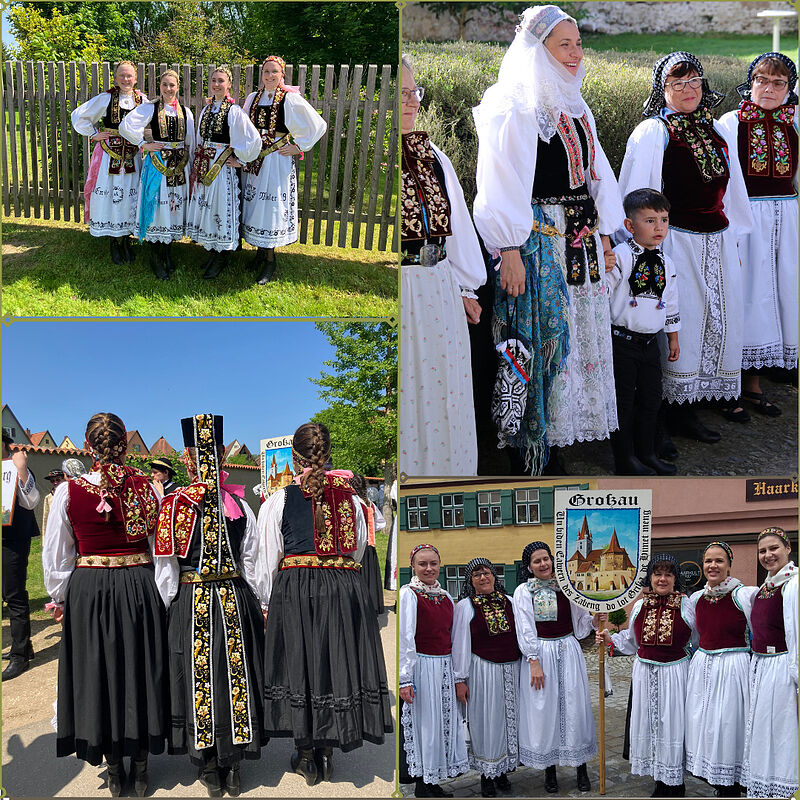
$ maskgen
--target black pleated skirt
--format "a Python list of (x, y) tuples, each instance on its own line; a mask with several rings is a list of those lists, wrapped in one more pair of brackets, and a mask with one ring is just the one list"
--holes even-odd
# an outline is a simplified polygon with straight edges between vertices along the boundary
[[(231, 694), (228, 677), (227, 646), (219, 603), (214, 600), (211, 604), (211, 657), (213, 682), (214, 743), (219, 766), (228, 766), (241, 760), (259, 758), (261, 749), (267, 742), (263, 727), (263, 703), (264, 689), (262, 668), (264, 653), (264, 624), (260, 604), (243, 578), (232, 579), (242, 626), (249, 692), (250, 720), (252, 738), (248, 744), (235, 744), (231, 719)], [(196, 748), (194, 714), (195, 702), (193, 680), (193, 643), (192, 632), (194, 584), (180, 584), (178, 592), (169, 609), (169, 626), (171, 725), (169, 737), (169, 754), (188, 754), (193, 763), (201, 766), (203, 750)]]
[(166, 614), (156, 586), (151, 564), (118, 568), (78, 568), (72, 573), (67, 587), (62, 640), (59, 657), (57, 715), (57, 756), (73, 754), (93, 765), (100, 765), (105, 757), (137, 756), (143, 749), (153, 754), (163, 753), (168, 729), (169, 693)]
[(379, 615), (384, 613), (383, 588), (383, 582), (375, 546), (367, 545), (362, 560), (362, 566), (361, 573), (365, 583), (368, 597), (376, 614)]
[(392, 727), (386, 672), (377, 619), (368, 599), (363, 579), (356, 571), (324, 568), (291, 568), (278, 571), (273, 587), (267, 621), (265, 663), (265, 723), (269, 736), (293, 737), (298, 747), (336, 747), (346, 752), (362, 745), (364, 740), (381, 745)]

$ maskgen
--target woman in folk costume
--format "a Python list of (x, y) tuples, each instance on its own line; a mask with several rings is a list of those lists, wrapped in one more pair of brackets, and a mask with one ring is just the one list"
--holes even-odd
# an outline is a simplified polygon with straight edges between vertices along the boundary
[(261, 135), (261, 151), (257, 158), (244, 167), (243, 237), (245, 241), (259, 249), (252, 267), (259, 273), (257, 283), (263, 285), (273, 278), (276, 268), (275, 248), (288, 245), (298, 240), (298, 188), (294, 157), (309, 151), (324, 136), (327, 126), (315, 109), (300, 94), (298, 88), (284, 84), (285, 61), (277, 55), (270, 55), (261, 66), (261, 82), (258, 91), (250, 94), (245, 101), (244, 110)]
[[(170, 244), (185, 237), (189, 196), (189, 177), (195, 141), (194, 119), (191, 111), (178, 100), (179, 74), (171, 69), (165, 71), (159, 78), (160, 96), (156, 101), (141, 104), (123, 119), (119, 129), (122, 136), (142, 149), (143, 159), (139, 202), (137, 208), (137, 226), (139, 239), (150, 241), (150, 260), (154, 273), (159, 279), (166, 280), (175, 269), (170, 251)], [(148, 127), (151, 141), (145, 140)]]
[[(723, 133), (710, 111), (725, 97), (709, 88), (700, 60), (688, 52), (674, 52), (660, 59), (653, 68), (652, 93), (643, 106), (646, 119), (637, 126), (628, 141), (619, 180), (623, 195), (640, 188), (651, 188), (664, 193), (670, 201), (670, 232), (662, 248), (677, 266), (682, 330), (680, 356), (676, 362), (662, 361), (664, 398), (667, 403), (668, 429), (707, 443), (719, 441), (720, 433), (707, 429), (695, 414), (692, 406), (701, 400), (739, 397), (743, 326), (742, 274), (736, 240), (751, 230), (752, 216), (738, 158), (731, 158)], [(673, 459), (678, 453), (669, 441), (661, 453)]]
[(119, 265), (136, 260), (131, 245), (130, 236), (136, 234), (136, 212), (139, 190), (141, 158), (137, 148), (120, 136), (119, 129), (121, 122), (128, 113), (149, 100), (135, 86), (137, 78), (136, 67), (131, 61), (120, 61), (115, 68), (113, 88), (94, 97), (76, 108), (71, 115), (72, 127), (80, 134), (95, 142), (84, 188), (85, 215), (92, 237), (110, 237), (110, 252), (113, 263)]
[(409, 776), (416, 778), (415, 797), (452, 797), (438, 783), (468, 771), (470, 767), (461, 720), (457, 705), (452, 655), (453, 599), (437, 580), (441, 562), (438, 550), (430, 544), (419, 544), (411, 552), (410, 561), (413, 575), (409, 584), (399, 588), (399, 645), (398, 666), (402, 735)]
[(748, 797), (789, 798), (798, 790), (798, 569), (790, 559), (791, 545), (784, 530), (774, 527), (763, 530), (758, 539), (758, 558), (767, 575), (754, 598), (751, 615), (752, 631), (752, 659), (750, 665), (750, 711), (745, 733), (744, 776)]
[(680, 577), (680, 567), (675, 557), (669, 554), (655, 554), (647, 566), (646, 581), (651, 590), (634, 604), (627, 629), (611, 634), (608, 630), (598, 631), (596, 638), (598, 643), (613, 643), (615, 654), (636, 655), (632, 675), (632, 701), (630, 721), (630, 757), (631, 773), (635, 775), (652, 775), (656, 783), (651, 797), (681, 797), (685, 795), (684, 772), (684, 739), (687, 677), (689, 672), (689, 645), (695, 634), (695, 606), (683, 592)]
[(268, 604), (265, 669), (265, 726), (270, 737), (293, 737), (296, 747), (290, 766), (312, 786), (319, 780), (331, 780), (333, 747), (348, 752), (367, 742), (380, 745), (392, 728), (386, 672), (377, 621), (358, 568), (366, 543), (366, 528), (360, 504), (355, 501), (349, 481), (353, 473), (345, 470), (325, 471), (331, 452), (330, 434), (325, 426), (307, 422), (295, 432), (291, 443), (296, 482), (273, 494), (260, 508), (258, 519), (261, 567), (265, 583), (265, 600)]
[(362, 560), (361, 574), (364, 579), (368, 595), (376, 614), (384, 614), (383, 587), (383, 578), (378, 560), (375, 544), (375, 531), (386, 529), (386, 522), (377, 505), (368, 499), (366, 481), (363, 475), (357, 474), (350, 481), (361, 507), (367, 529), (367, 543)]
[(474, 558), (467, 564), (461, 598), (455, 607), (452, 638), (455, 687), (458, 700), (466, 706), (470, 739), (468, 746), (470, 767), (481, 774), (481, 796), (494, 798), (497, 789), (507, 791), (512, 788), (506, 774), (519, 765), (518, 730), (518, 690), (521, 656), (518, 646), (511, 598), (506, 595), (504, 585), (492, 563), (484, 558)]
[(459, 181), (449, 159), (430, 140), (427, 133), (416, 129), (416, 120), (424, 90), (416, 84), (408, 56), (403, 55), (402, 80), (401, 294), (401, 371), (400, 406), (401, 427), (399, 471), (414, 475), (475, 475), (477, 471), (477, 448), (468, 321), (477, 324), (481, 311), (474, 291), (486, 281), (484, 262)]
[(501, 66), (497, 83), (486, 91), (479, 106), (473, 110), (479, 141), (477, 176), (478, 191), (473, 210), (475, 223), (489, 252), (502, 258), (495, 280), (494, 342), (516, 338), (531, 355), (527, 401), (519, 431), (505, 439), (518, 452), (530, 474), (538, 474), (547, 463), (551, 446), (563, 447), (574, 442), (607, 438), (617, 425), (608, 294), (601, 275), (614, 264), (609, 235), (624, 223), (624, 213), (616, 180), (598, 139), (594, 117), (580, 94), (585, 72), (578, 23), (557, 7), (550, 5), (527, 8)]
[(579, 641), (594, 631), (591, 614), (570, 601), (560, 591), (555, 579), (552, 554), (547, 543), (536, 541), (525, 546), (518, 574), (518, 585), (513, 597), (514, 616), (519, 647), (527, 667), (521, 670), (519, 688), (520, 702), (519, 749), (521, 764), (545, 770), (545, 788), (548, 793), (559, 792), (556, 765), (577, 767), (577, 786), (582, 793), (591, 790), (586, 764), (598, 752), (585, 661)]
[(266, 740), (263, 730), (263, 621), (259, 600), (263, 595), (263, 581), (257, 577), (257, 538), (254, 513), (243, 500), (243, 486), (226, 486), (227, 473), (219, 469), (224, 452), (222, 416), (200, 414), (180, 420), (186, 450), (184, 459), (191, 483), (164, 498), (159, 515), (155, 547), (156, 562), (161, 565), (159, 585), (169, 609), (171, 711), (170, 754), (187, 754), (199, 770), (199, 778), (211, 797), (221, 797), (223, 785), (233, 796), (240, 794), (240, 759), (257, 759)]
[[(743, 100), (738, 110), (724, 114), (719, 123), (727, 141), (730, 152), (738, 155), (749, 197), (754, 223), (752, 230), (740, 243), (744, 285), (744, 330), (742, 395), (755, 403), (758, 411), (769, 416), (778, 416), (781, 410), (763, 397), (757, 371), (765, 367), (796, 368), (798, 360), (798, 239), (798, 121), (796, 85), (798, 72), (791, 59), (780, 53), (772, 52), (757, 57), (749, 66), (745, 83), (737, 88)], [(750, 417), (742, 410), (744, 418)]]
[(150, 547), (158, 512), (158, 500), (145, 474), (123, 464), (128, 442), (124, 424), (115, 414), (99, 413), (88, 421), (85, 440), (95, 463), (91, 472), (62, 483), (54, 493), (42, 555), (45, 586), (54, 604), (54, 619), (63, 622), (62, 644), (59, 652), (56, 749), (58, 757), (73, 754), (95, 766), (106, 760), (110, 795), (119, 797), (125, 780), (122, 756), (130, 756), (136, 796), (144, 796), (148, 786), (147, 753), (162, 754), (169, 729), (168, 705), (169, 699), (167, 634), (164, 606), (157, 587)]
[(187, 235), (210, 252), (203, 277), (207, 279), (216, 278), (226, 266), (230, 251), (236, 250), (240, 242), (240, 200), (238, 167), (256, 158), (261, 148), (261, 137), (249, 118), (230, 96), (232, 73), (225, 64), (212, 71), (210, 78), (211, 99), (199, 115), (193, 164), (190, 178), (191, 196), (187, 221)]
[(745, 728), (750, 706), (749, 681), (750, 648), (749, 643), (750, 614), (756, 587), (746, 587), (737, 579), (730, 576), (733, 554), (731, 548), (724, 542), (716, 541), (706, 546), (703, 557), (703, 571), (707, 581), (705, 587), (691, 595), (690, 600), (695, 609), (699, 646), (690, 662), (686, 692), (686, 770), (715, 786), (718, 797), (739, 797), (741, 792)]

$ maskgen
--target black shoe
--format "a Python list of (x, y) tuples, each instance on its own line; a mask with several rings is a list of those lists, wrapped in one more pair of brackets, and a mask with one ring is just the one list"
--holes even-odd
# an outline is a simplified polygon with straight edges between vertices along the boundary
[(663, 782), (656, 780), (654, 790), (649, 797), (664, 797), (668, 796), (668, 787)]
[(665, 436), (657, 447), (656, 451), (657, 455), (660, 459), (665, 459), (671, 461), (677, 459), (680, 453), (669, 436)]
[(317, 782), (318, 772), (314, 757), (313, 749), (298, 749), (292, 755), (290, 761), (292, 769), (295, 773), (304, 777), (308, 786), (313, 786)]
[(265, 260), (257, 280), (257, 285), (265, 285), (274, 278), (277, 267), (276, 259), (274, 258)]
[(494, 779), (494, 783), (496, 788), (502, 791), (510, 791), (512, 787), (510, 782), (507, 777), (506, 773), (502, 773)]
[(585, 763), (577, 767), (577, 787), (582, 792), (587, 792), (591, 790), (591, 783), (588, 775), (586, 763)]
[(172, 248), (172, 242), (162, 244), (162, 250), (163, 258), (167, 273), (169, 277), (175, 272), (176, 268), (173, 263), (171, 250)]
[(166, 267), (163, 256), (162, 243), (152, 242), (149, 247), (150, 266), (155, 276), (161, 280), (167, 280), (169, 276)]
[(668, 796), (673, 797), (685, 797), (685, 783), (681, 783), (680, 785), (674, 786), (668, 786)]
[(729, 421), (743, 424), (749, 422), (751, 418), (747, 410), (736, 401), (730, 401), (729, 404), (720, 406), (720, 413)]
[(454, 796), (453, 793), (446, 792), (442, 787), (437, 784), (427, 784), (430, 794), (430, 796), (435, 797), (451, 798)]
[(148, 787), (148, 776), (147, 767), (148, 765), (147, 756), (143, 759), (135, 759), (132, 764), (132, 769), (134, 781), (134, 789), (137, 797), (144, 797)]
[(2, 681), (13, 679), (29, 669), (30, 665), (29, 661), (25, 658), (18, 656), (12, 656), (9, 661), (9, 665), (2, 671)]
[(125, 781), (125, 775), (122, 760), (120, 759), (115, 762), (106, 761), (107, 765), (107, 782), (110, 793), (112, 797), (119, 797), (121, 793), (123, 785)]
[[(26, 657), (27, 661), (33, 661), (35, 653), (31, 642), (29, 640), (26, 650)], [(2, 655), (2, 660), (9, 660), (11, 657), (11, 651), (10, 651)]]
[(656, 475), (656, 470), (642, 463), (639, 459), (631, 455), (623, 460), (615, 460), (615, 474), (619, 475), (648, 476)]
[(551, 793), (557, 793), (559, 790), (557, 779), (556, 766), (554, 765), (546, 768), (545, 773), (545, 780), (544, 784), (546, 792)]
[(333, 770), (332, 753), (332, 748), (314, 748), (314, 759), (317, 769), (319, 780), (329, 781)]
[(648, 455), (639, 455), (638, 460), (644, 465), (654, 470), (657, 475), (675, 475), (677, 471), (677, 467), (673, 464), (661, 460), (654, 454)]
[(481, 775), (480, 781), (481, 785), (481, 797), (496, 797), (497, 795), (493, 779)]
[(209, 763), (199, 771), (199, 780), (206, 789), (209, 797), (221, 797), (223, 794), (218, 770), (216, 764), (216, 759), (213, 759), (213, 769)]
[(414, 796), (417, 798), (428, 798), (432, 796), (430, 790), (429, 785), (424, 782), (422, 778), (417, 778), (415, 782), (415, 791)]
[(212, 251), (212, 255), (206, 263), (205, 267), (205, 271), (203, 275), (203, 279), (213, 279), (219, 276), (226, 266), (228, 258), (228, 251), (222, 251), (220, 252)]
[(687, 419), (683, 426), (682, 431), (686, 436), (702, 443), (712, 444), (718, 442), (721, 438), (721, 434), (708, 428), (695, 416), (691, 419)]
[(766, 416), (775, 417), (782, 415), (781, 409), (766, 399), (764, 392), (743, 391), (742, 396), (752, 401), (755, 405), (755, 410)]
[(112, 262), (116, 265), (121, 265), (127, 262), (127, 260), (121, 244), (117, 237), (110, 237), (110, 254)]
[(136, 255), (132, 245), (130, 236), (125, 236), (120, 239), (121, 248), (120, 249), (125, 261), (132, 263), (136, 260)]
[(240, 773), (239, 764), (235, 763), (230, 768), (225, 777), (225, 787), (229, 795), (233, 797), (239, 796), (241, 792), (240, 781)]

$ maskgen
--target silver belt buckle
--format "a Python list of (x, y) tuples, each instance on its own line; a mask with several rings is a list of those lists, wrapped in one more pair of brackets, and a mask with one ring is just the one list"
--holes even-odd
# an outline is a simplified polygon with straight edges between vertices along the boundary
[(440, 249), (438, 245), (432, 244), (424, 244), (421, 248), (419, 254), (419, 265), (427, 267), (433, 267), (437, 265), (439, 261)]

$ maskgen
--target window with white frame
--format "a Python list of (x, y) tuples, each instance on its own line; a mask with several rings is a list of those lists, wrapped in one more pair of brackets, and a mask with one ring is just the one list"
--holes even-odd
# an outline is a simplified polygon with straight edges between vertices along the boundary
[(441, 512), (442, 528), (453, 528), (464, 527), (464, 501), (463, 494), (446, 494), (441, 496)]
[(407, 515), (407, 530), (425, 530), (429, 529), (428, 514), (428, 498), (425, 496), (406, 497)]
[(499, 491), (477, 492), (478, 526), (502, 526), (501, 492)]
[(527, 525), (540, 524), (539, 493), (539, 489), (517, 489), (515, 492), (515, 522), (519, 525)]
[(457, 598), (461, 591), (465, 573), (465, 566), (445, 566), (445, 574), (446, 588), (448, 592), (452, 597)]

